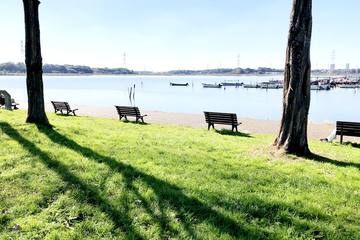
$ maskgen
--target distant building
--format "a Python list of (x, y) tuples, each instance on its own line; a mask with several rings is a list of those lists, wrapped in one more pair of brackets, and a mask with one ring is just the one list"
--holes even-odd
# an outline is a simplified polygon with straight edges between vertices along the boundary
[(335, 64), (330, 64), (330, 74), (333, 74), (335, 70)]

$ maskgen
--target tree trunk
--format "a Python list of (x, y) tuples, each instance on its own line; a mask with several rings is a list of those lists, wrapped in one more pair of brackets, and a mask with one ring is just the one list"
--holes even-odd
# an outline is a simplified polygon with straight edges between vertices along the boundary
[(312, 0), (293, 0), (293, 7), (290, 26), (286, 56), (286, 61), (284, 81), (283, 100), (283, 112), (280, 131), (278, 136), (274, 144), (280, 149), (284, 149), (286, 153), (294, 154), (302, 156), (310, 155), (311, 153), (308, 147), (307, 133), (308, 115), (310, 104), (310, 87), (311, 83), (310, 78), (311, 73), (310, 52), (312, 25)]
[(38, 7), (40, 3), (38, 0), (23, 0), (24, 8), (25, 22), (26, 44), (26, 51), (25, 53), (26, 57), (27, 77), (26, 81), (27, 85), (28, 103), (28, 113), (27, 117), (26, 122), (46, 125), (50, 125), (45, 112), (43, 89), (42, 68), (42, 62), (40, 40), (40, 33), (38, 11)]

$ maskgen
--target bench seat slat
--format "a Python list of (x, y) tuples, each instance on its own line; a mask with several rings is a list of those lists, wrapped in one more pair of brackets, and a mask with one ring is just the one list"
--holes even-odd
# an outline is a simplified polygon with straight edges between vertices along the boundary
[(353, 122), (337, 121), (336, 124), (336, 135), (340, 135), (341, 136), (340, 140), (341, 144), (343, 140), (343, 136), (360, 137), (360, 123), (358, 122)]

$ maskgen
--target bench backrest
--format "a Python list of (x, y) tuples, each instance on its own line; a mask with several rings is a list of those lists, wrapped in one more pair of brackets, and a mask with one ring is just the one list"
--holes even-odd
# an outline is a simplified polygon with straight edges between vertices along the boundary
[(235, 113), (229, 113), (211, 112), (204, 112), (205, 116), (206, 122), (210, 124), (210, 123), (223, 124), (227, 124), (238, 125), (237, 116)]
[(125, 116), (136, 116), (136, 117), (141, 115), (139, 110), (138, 107), (121, 106), (115, 106), (119, 115), (123, 116), (127, 115)]
[(60, 110), (70, 110), (70, 107), (68, 103), (66, 102), (61, 102), (51, 101), (51, 102), (53, 105), (55, 109)]
[(356, 137), (360, 137), (360, 123), (356, 122), (349, 122), (337, 121), (336, 124), (337, 135), (352, 136)]

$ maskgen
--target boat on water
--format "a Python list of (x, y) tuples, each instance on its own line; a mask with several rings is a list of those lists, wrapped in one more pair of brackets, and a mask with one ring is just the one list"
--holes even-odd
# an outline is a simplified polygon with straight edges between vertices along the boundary
[(360, 85), (347, 85), (343, 84), (345, 85), (338, 85), (339, 88), (348, 89), (355, 89), (360, 88)]
[(224, 86), (232, 86), (239, 87), (243, 85), (243, 83), (241, 82), (222, 82), (221, 84)]
[(311, 85), (311, 90), (321, 91), (322, 90), (330, 90), (331, 88), (330, 84), (323, 84), (319, 85)]
[(189, 83), (174, 83), (170, 82), (170, 86), (189, 86)]
[(203, 87), (206, 88), (220, 88), (224, 85), (220, 84), (212, 84), (202, 83)]
[(273, 83), (262, 83), (261, 85), (260, 83), (260, 88), (265, 89), (279, 89), (283, 88), (283, 84)]
[(246, 88), (259, 88), (261, 87), (257, 84), (244, 84), (243, 87)]

